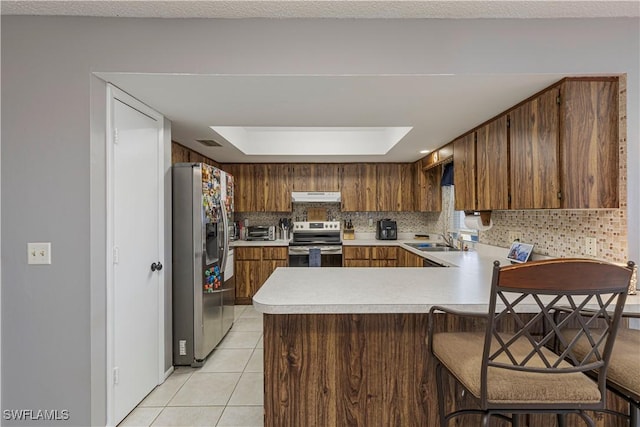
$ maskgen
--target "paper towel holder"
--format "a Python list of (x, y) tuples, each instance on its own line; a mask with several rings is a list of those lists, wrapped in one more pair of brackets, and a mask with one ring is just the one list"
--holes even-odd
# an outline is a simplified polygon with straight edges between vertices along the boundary
[(486, 226), (490, 226), (491, 222), (491, 215), (492, 211), (464, 211), (465, 215), (481, 216), (480, 217), (482, 225)]

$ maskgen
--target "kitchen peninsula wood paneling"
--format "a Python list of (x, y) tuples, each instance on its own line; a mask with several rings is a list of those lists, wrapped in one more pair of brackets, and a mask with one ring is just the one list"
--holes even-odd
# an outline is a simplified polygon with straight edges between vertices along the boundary
[(342, 211), (377, 211), (377, 169), (375, 164), (359, 163), (357, 164), (345, 164), (342, 168), (341, 185)]
[[(266, 427), (331, 426), (439, 426), (439, 421), (435, 375), (435, 363), (427, 348), (428, 316), (424, 313), (407, 313), (403, 314), (264, 314), (264, 406)], [(485, 325), (477, 318), (463, 318), (439, 313), (434, 319), (434, 331), (449, 332), (483, 330)], [(446, 400), (449, 409), (479, 407), (456, 383), (445, 375)], [(557, 426), (555, 414), (520, 415), (521, 425), (531, 427)], [(601, 414), (594, 416), (597, 427), (621, 427), (626, 425), (626, 420)], [(466, 415), (457, 418), (451, 425), (472, 426), (481, 424), (479, 415)], [(625, 410), (627, 405), (621, 400), (608, 392), (609, 408)], [(574, 415), (568, 415), (566, 427), (583, 427), (585, 422)], [(500, 330), (507, 332), (513, 331), (513, 318), (503, 320)], [(505, 422), (493, 417), (489, 425), (493, 427), (505, 426)], [(522, 313), (518, 316), (526, 323), (534, 315)]]
[(509, 208), (509, 164), (507, 116), (505, 115), (476, 130), (476, 149), (477, 157), (476, 161), (477, 177), (477, 210), (504, 210)]
[(559, 118), (557, 101), (559, 94), (558, 88), (554, 88), (545, 92), (510, 112), (510, 153), (511, 183), (513, 190), (511, 196), (511, 209), (517, 209), (560, 208), (559, 158)]
[(472, 132), (462, 137), (457, 139), (453, 143), (454, 175), (455, 197), (455, 210), (476, 210), (476, 170), (475, 147), (475, 133)]
[(601, 81), (567, 80), (560, 87), (560, 141), (562, 196), (561, 204), (563, 208), (577, 209), (594, 207), (607, 208), (617, 208), (619, 204), (618, 183), (619, 162), (618, 143), (618, 91), (617, 78)]
[(340, 191), (340, 164), (301, 163), (292, 165), (292, 173), (293, 191), (317, 191), (321, 192), (336, 191)]

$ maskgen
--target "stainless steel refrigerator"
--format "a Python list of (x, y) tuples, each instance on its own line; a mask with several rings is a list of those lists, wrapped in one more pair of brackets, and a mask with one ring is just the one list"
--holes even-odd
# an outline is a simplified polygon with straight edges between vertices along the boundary
[(225, 280), (225, 269), (229, 251), (229, 238), (228, 234), (230, 214), (227, 194), (233, 194), (232, 189), (228, 189), (226, 173), (217, 168), (201, 163), (178, 163), (173, 166), (173, 198), (172, 202), (173, 224), (173, 348), (174, 365), (201, 366), (208, 355), (222, 339), (232, 325), (235, 295), (233, 281)]

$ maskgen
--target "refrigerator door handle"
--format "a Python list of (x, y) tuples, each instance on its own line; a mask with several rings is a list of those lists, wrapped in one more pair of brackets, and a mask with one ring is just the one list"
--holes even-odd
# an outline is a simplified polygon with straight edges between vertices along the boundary
[(220, 206), (223, 225), (223, 250), (221, 263), (220, 268), (220, 272), (224, 273), (228, 256), (229, 247), (228, 238), (228, 219), (226, 209), (224, 201), (220, 200)]

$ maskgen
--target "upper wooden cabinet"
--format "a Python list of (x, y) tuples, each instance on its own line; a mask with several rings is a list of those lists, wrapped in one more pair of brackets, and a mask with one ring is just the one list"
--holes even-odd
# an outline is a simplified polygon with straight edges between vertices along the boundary
[(377, 187), (377, 211), (389, 211), (393, 212), (404, 211), (414, 211), (414, 169), (412, 164), (386, 163), (376, 164)]
[(508, 125), (507, 116), (505, 115), (483, 126), (476, 131), (476, 150), (477, 156), (476, 161), (477, 183), (477, 210), (504, 210), (509, 208), (509, 179), (508, 156)]
[(513, 189), (511, 196), (511, 209), (560, 208), (559, 163), (559, 138), (558, 89), (554, 88), (545, 92), (509, 113), (510, 123), (510, 151), (511, 185)]
[(235, 211), (240, 212), (291, 212), (291, 166), (287, 164), (227, 164), (222, 168), (233, 175), (235, 180)]
[(292, 165), (292, 173), (293, 191), (340, 191), (340, 164), (326, 164), (307, 163), (303, 164), (296, 164)]
[(341, 180), (341, 187), (342, 211), (377, 211), (377, 169), (375, 164), (370, 164), (360, 163), (358, 164), (345, 164), (342, 169)]
[(476, 173), (475, 144), (475, 131), (453, 141), (454, 177), (455, 199), (455, 210), (476, 210)]
[(276, 212), (288, 212), (292, 210), (291, 201), (291, 193), (292, 189), (291, 182), (291, 165), (287, 164), (262, 164), (264, 171), (261, 175), (262, 181), (257, 180), (256, 183), (262, 182), (263, 188), (264, 201), (263, 208), (259, 211)]
[(415, 206), (415, 210), (422, 212), (438, 212), (442, 210), (441, 182), (442, 172), (442, 164), (427, 168), (427, 163), (426, 158), (414, 163), (415, 175), (415, 195), (414, 200)]
[(617, 79), (606, 79), (593, 81), (580, 79), (565, 81), (560, 87), (560, 147), (562, 194), (561, 207), (570, 209), (589, 208), (617, 208), (619, 204), (618, 181), (619, 177), (618, 122), (618, 88)]

